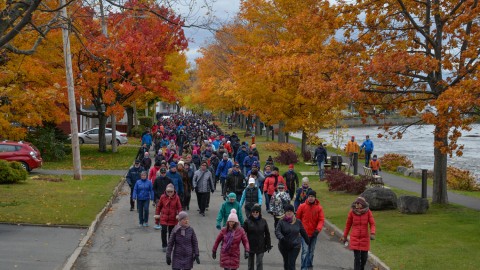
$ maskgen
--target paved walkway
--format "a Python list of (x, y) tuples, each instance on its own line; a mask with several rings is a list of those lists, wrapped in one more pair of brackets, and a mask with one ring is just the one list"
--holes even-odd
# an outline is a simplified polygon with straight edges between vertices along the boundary
[[(73, 269), (172, 269), (166, 265), (165, 253), (161, 252), (161, 232), (154, 230), (152, 226), (145, 228), (138, 226), (138, 213), (129, 211), (129, 189), (126, 184), (112, 207), (101, 223), (91, 241), (91, 246), (83, 252)], [(199, 241), (201, 265), (194, 264), (194, 269), (219, 269), (219, 256), (215, 261), (211, 257), (211, 249), (218, 233), (215, 227), (215, 221), (222, 199), (217, 191), (212, 196), (209, 210), (205, 217), (199, 216), (196, 197), (193, 193), (189, 214), (191, 226), (194, 228)], [(316, 253), (314, 259), (314, 269), (338, 270), (343, 269), (353, 269), (353, 253), (338, 242), (338, 237), (330, 235), (329, 231), (323, 230), (319, 237), (316, 248)], [(283, 269), (282, 259), (277, 247), (278, 242), (273, 233), (273, 217), (268, 214), (264, 215), (270, 225), (272, 240), (274, 247), (270, 253), (266, 253), (264, 259), (264, 269)], [(246, 262), (243, 258), (243, 246), (242, 248), (240, 269), (246, 269)], [(153, 210), (150, 206), (149, 224), (153, 226)], [(300, 268), (300, 254), (296, 266)], [(373, 269), (369, 265), (366, 269)]]

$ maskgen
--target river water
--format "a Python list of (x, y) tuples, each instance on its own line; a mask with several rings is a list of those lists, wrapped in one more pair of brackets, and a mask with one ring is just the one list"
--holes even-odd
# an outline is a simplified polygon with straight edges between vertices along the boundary
[[(353, 135), (360, 146), (365, 139), (365, 135), (369, 135), (374, 144), (374, 154), (380, 157), (387, 153), (396, 153), (406, 155), (413, 163), (415, 168), (426, 169), (433, 169), (434, 160), (433, 153), (433, 132), (434, 128), (432, 125), (412, 126), (405, 132), (402, 139), (394, 139), (378, 138), (377, 134), (384, 132), (376, 127), (362, 127), (348, 128), (345, 133), (341, 149)], [(463, 156), (459, 157), (455, 156), (448, 158), (448, 165), (468, 170), (475, 174), (478, 180), (480, 177), (480, 125), (477, 124), (472, 126), (472, 131), (463, 131), (462, 136), (458, 141), (458, 145), (464, 144)], [(333, 138), (330, 134), (331, 130), (322, 130), (316, 134), (321, 138), (325, 139), (327, 143), (332, 144)], [(301, 133), (295, 133), (291, 135), (301, 139)]]

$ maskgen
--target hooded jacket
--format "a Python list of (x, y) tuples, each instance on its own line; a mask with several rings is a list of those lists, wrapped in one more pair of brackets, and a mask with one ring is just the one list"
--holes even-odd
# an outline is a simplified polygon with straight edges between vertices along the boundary
[(151, 182), (147, 179), (141, 179), (137, 181), (136, 180), (132, 197), (133, 200), (153, 200), (154, 198), (153, 187)]
[(271, 238), (267, 221), (262, 217), (261, 212), (258, 218), (255, 218), (251, 215), (244, 223), (243, 227), (247, 235), (250, 247), (250, 252), (255, 254), (264, 253), (267, 249), (267, 248), (271, 247)]
[[(369, 251), (370, 247), (370, 234), (374, 234), (375, 234), (376, 230), (375, 223), (372, 212), (369, 209), (366, 213), (359, 215), (355, 214), (351, 209), (347, 218), (346, 225), (343, 236), (346, 239), (351, 228), (350, 236), (349, 249), (354, 250)], [(370, 233), (368, 227), (370, 224)]]
[[(240, 266), (240, 243), (243, 244), (246, 252), (249, 252), (250, 248), (247, 236), (243, 228), (237, 223), (237, 225), (235, 229), (231, 246), (227, 249), (221, 248), (220, 259), (220, 267), (230, 269), (238, 269)], [(222, 243), (222, 248), (225, 243), (224, 239), (227, 232), (227, 227), (223, 227), (217, 237), (213, 247), (212, 252), (216, 253), (216, 252), (221, 241)]]
[(182, 210), (182, 206), (179, 197), (175, 191), (174, 194), (170, 197), (165, 193), (161, 196), (156, 208), (155, 214), (160, 216), (160, 224), (165, 225), (172, 226), (177, 224), (178, 222), (176, 218), (177, 214)]
[(309, 237), (313, 236), (315, 230), (321, 231), (324, 225), (324, 211), (317, 198), (313, 203), (308, 202), (308, 198), (305, 202), (298, 207), (296, 215), (297, 219), (301, 220), (304, 227)]
[(227, 177), (226, 179), (225, 186), (226, 193), (234, 192), (237, 196), (241, 196), (241, 195), (245, 188), (245, 178), (243, 174), (239, 171), (238, 172), (232, 171)]
[(166, 177), (168, 176), (163, 176), (159, 175), (155, 180), (153, 184), (153, 188), (155, 201), (158, 201), (162, 194), (164, 194), (167, 186), (169, 183), (173, 184), (173, 183), (170, 178)]
[(240, 224), (241, 225), (242, 225), (244, 221), (241, 208), (239, 203), (236, 200), (236, 196), (237, 195), (233, 196), (235, 194), (230, 194), (229, 197), (231, 196), (235, 198), (235, 200), (233, 203), (229, 202), (229, 198), (223, 203), (217, 216), (216, 223), (218, 225), (222, 224), (222, 227), (225, 227), (228, 217), (231, 211), (231, 209), (236, 209), (236, 213), (237, 213)]

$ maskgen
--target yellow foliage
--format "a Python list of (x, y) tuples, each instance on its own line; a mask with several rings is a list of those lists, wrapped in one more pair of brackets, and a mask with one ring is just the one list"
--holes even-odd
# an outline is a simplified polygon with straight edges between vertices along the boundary
[(480, 186), (476, 183), (475, 178), (470, 171), (457, 168), (456, 167), (448, 166), (447, 169), (447, 183), (448, 187), (455, 190), (478, 191), (480, 190)]
[(264, 144), (264, 146), (265, 150), (270, 151), (280, 152), (281, 151), (289, 151), (287, 150), (295, 151), (295, 145), (290, 143), (284, 143), (271, 142)]

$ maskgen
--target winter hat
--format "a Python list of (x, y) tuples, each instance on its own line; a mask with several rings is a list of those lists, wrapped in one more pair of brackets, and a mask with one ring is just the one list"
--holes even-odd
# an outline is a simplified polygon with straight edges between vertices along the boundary
[(231, 199), (232, 198), (236, 199), (236, 194), (232, 192), (228, 194), (228, 198)]
[(302, 183), (309, 183), (309, 178), (307, 177), (303, 177), (302, 179)]
[(310, 190), (307, 194), (307, 196), (312, 196), (316, 198), (316, 192), (314, 190)]
[(227, 220), (228, 222), (233, 221), (237, 223), (239, 223), (238, 217), (236, 213), (237, 213), (236, 209), (231, 209), (231, 211), (229, 215)]
[(287, 167), (290, 169), (294, 169), (294, 165), (292, 164), (291, 164)]
[(368, 205), (368, 204), (365, 199), (366, 198), (360, 197), (359, 197), (355, 200), (354, 204), (359, 203), (364, 207), (362, 208), (366, 208)]
[(170, 164), (170, 168), (174, 168), (175, 167), (176, 169), (177, 165), (175, 162), (171, 162)]
[(180, 222), (186, 218), (188, 217), (188, 213), (184, 211), (182, 211), (176, 216), (178, 217), (176, 217), (179, 222)]
[(141, 161), (137, 159), (135, 161), (136, 165), (137, 164), (141, 163)]
[(251, 212), (258, 211), (260, 214), (261, 212), (261, 206), (259, 204), (255, 204), (253, 207), (252, 205)]
[(259, 162), (258, 161), (254, 161), (252, 164), (252, 167), (258, 167), (256, 168), (260, 167), (259, 164)]
[(226, 153), (224, 153), (223, 156), (223, 158), (228, 158), (228, 154)]
[(171, 183), (169, 183), (166, 188), (166, 191), (174, 191), (175, 189), (173, 184)]
[(184, 161), (180, 161), (179, 160), (178, 165), (184, 166)]
[(253, 184), (251, 183), (255, 184), (255, 179), (253, 178), (249, 178), (248, 184)]
[(284, 210), (285, 212), (290, 211), (294, 212), (294, 206), (290, 204), (288, 204), (284, 206)]

